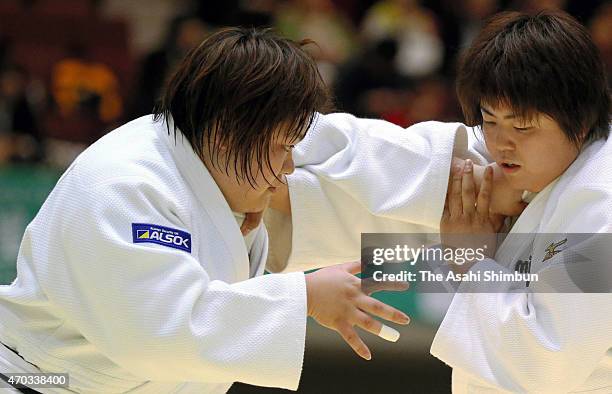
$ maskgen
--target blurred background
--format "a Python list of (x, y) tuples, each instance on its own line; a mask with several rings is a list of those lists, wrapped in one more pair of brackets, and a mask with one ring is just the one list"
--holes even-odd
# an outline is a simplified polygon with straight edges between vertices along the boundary
[[(0, 284), (10, 284), (15, 277), (15, 260), (22, 234), (65, 168), (83, 149), (116, 126), (150, 112), (169, 74), (187, 51), (220, 26), (270, 26), (291, 39), (311, 38), (319, 44), (308, 47), (333, 92), (337, 109), (362, 116), (383, 118), (405, 127), (423, 120), (462, 120), (453, 89), (456, 57), (469, 44), (488, 16), (502, 10), (565, 9), (588, 27), (605, 60), (609, 74), (612, 66), (612, 1), (593, 0), (251, 0), (198, 1), (190, 0), (0, 0)], [(367, 392), (450, 393), (450, 370), (428, 354), (429, 345), (449, 300), (448, 295), (382, 295), (383, 299), (409, 313), (414, 319), (410, 327), (401, 329), (402, 338), (394, 345), (365, 334), (366, 342), (372, 346), (373, 361), (360, 361), (336, 334), (309, 323), (304, 371), (300, 391), (306, 393)], [(235, 384), (232, 393), (271, 392), (282, 391)]]

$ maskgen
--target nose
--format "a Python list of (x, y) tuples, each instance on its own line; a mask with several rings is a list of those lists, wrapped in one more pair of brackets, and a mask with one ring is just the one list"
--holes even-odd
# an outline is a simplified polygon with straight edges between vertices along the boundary
[(496, 130), (494, 141), (495, 139), (495, 148), (499, 151), (511, 151), (515, 149), (515, 144), (510, 135), (511, 131), (508, 131), (505, 127), (501, 127)]
[(294, 172), (295, 168), (295, 165), (292, 156), (292, 152), (289, 152), (286, 157), (284, 163), (283, 161), (282, 172), (283, 174), (288, 175)]

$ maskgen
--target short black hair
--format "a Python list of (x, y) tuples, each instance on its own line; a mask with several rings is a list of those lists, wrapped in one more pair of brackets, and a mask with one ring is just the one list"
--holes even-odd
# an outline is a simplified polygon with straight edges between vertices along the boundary
[(585, 141), (607, 138), (609, 134), (610, 112), (610, 98), (605, 67), (598, 50), (585, 27), (565, 12), (556, 10), (545, 10), (531, 15), (517, 12), (505, 12), (493, 16), (460, 59), (457, 77), (457, 94), (467, 124), (471, 126), (481, 126), (483, 121), (480, 110), (482, 102), (491, 105), (503, 104), (511, 108), (517, 117), (528, 120), (537, 112), (545, 113), (557, 122), (569, 140), (578, 145)]
[(234, 164), (237, 178), (241, 181), (246, 181), (253, 186), (256, 178), (250, 163), (256, 162), (260, 172), (266, 164), (270, 170), (269, 148), (272, 141), (278, 137), (278, 129), (281, 125), (288, 131), (287, 140), (297, 140), (303, 137), (310, 126), (317, 111), (325, 111), (330, 104), (329, 93), (318, 71), (315, 61), (300, 47), (313, 41), (307, 40), (297, 43), (279, 36), (269, 29), (232, 27), (222, 29), (209, 36), (188, 54), (171, 77), (160, 100), (154, 108), (155, 120), (165, 117), (173, 119), (175, 136), (178, 129), (188, 140), (195, 152), (203, 159), (206, 152), (214, 166), (219, 166), (219, 149), (221, 145), (227, 147), (228, 159), (225, 164), (225, 170), (228, 174), (230, 162)]

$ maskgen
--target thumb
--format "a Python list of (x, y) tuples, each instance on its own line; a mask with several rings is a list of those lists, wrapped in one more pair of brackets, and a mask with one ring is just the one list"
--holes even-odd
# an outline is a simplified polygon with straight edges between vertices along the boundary
[(361, 261), (353, 261), (355, 262), (351, 262), (342, 264), (342, 268), (346, 270), (348, 273), (352, 274), (356, 274), (361, 272)]

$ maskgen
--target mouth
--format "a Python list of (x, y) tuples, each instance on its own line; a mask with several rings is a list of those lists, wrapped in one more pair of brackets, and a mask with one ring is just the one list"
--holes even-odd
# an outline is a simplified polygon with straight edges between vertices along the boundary
[(276, 193), (277, 189), (277, 187), (269, 187), (268, 190), (269, 191), (272, 193)]
[(516, 172), (520, 170), (521, 169), (521, 165), (509, 161), (506, 161), (498, 163), (503, 172), (507, 174), (511, 174)]

